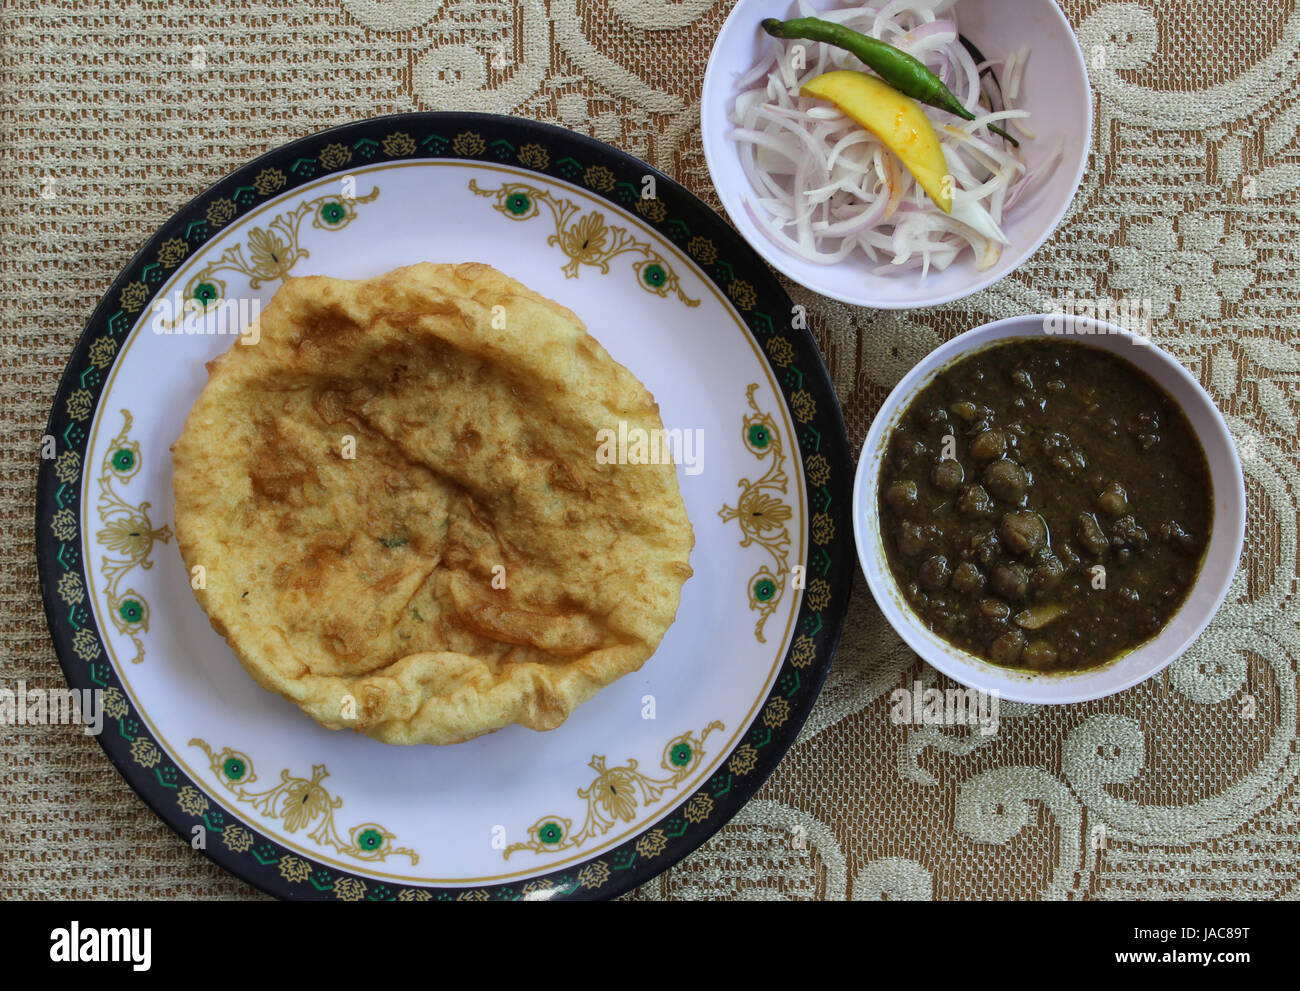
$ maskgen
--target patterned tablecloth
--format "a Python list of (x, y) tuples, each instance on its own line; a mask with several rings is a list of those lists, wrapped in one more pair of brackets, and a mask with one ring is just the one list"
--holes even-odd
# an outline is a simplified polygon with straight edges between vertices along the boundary
[[(1293, 898), (1300, 894), (1300, 755), (1297, 751), (1297, 518), (1300, 487), (1300, 250), (1300, 14), (1296, 0), (1064, 2), (1086, 52), (1106, 51), (1092, 67), (1095, 142), (1083, 186), (1062, 229), (1017, 272), (981, 294), (934, 310), (877, 314), (790, 289), (809, 312), (857, 447), (887, 390), (923, 355), (954, 334), (990, 319), (1047, 309), (1066, 295), (1151, 299), (1155, 338), (1189, 367), (1225, 412), (1242, 450), (1250, 505), (1245, 556), (1227, 603), (1195, 648), (1158, 678), (1109, 699), (1055, 710), (1003, 704), (997, 735), (891, 723), (889, 692), (914, 683), (944, 684), (892, 634), (860, 578), (836, 666), (799, 743), (745, 811), (694, 856), (634, 893), (633, 898)], [(48, 688), (62, 684), (40, 607), (32, 535), (36, 457), (57, 379), (90, 310), (134, 251), (174, 211), (211, 182), (269, 147), (340, 122), (401, 110), (466, 109), (524, 115), (589, 133), (660, 166), (716, 207), (698, 136), (700, 82), (711, 42), (732, 4), (723, 0), (186, 0), (4, 0), (0, 15), (0, 526), (3, 681)], [(130, 791), (90, 736), (0, 726), (0, 897), (249, 897), (257, 892), (190, 851)]]

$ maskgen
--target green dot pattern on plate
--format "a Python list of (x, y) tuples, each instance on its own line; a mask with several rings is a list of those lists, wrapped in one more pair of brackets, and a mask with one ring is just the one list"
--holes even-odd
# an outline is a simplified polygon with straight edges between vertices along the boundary
[(766, 602), (771, 600), (776, 594), (776, 588), (775, 583), (767, 579), (763, 579), (755, 583), (753, 590), (755, 598), (760, 602)]
[(336, 201), (328, 201), (320, 207), (320, 217), (327, 223), (332, 225), (337, 224), (343, 220), (346, 214), (344, 207)]
[(758, 448), (766, 448), (770, 441), (770, 435), (766, 427), (760, 424), (752, 424), (748, 430), (748, 440), (751, 446)]
[(124, 621), (131, 624), (139, 623), (143, 617), (143, 607), (141, 603), (134, 599), (125, 599), (119, 606), (118, 610), (119, 614)]
[(226, 759), (222, 766), (222, 771), (229, 780), (236, 781), (242, 778), (246, 771), (246, 767), (243, 761), (236, 758), (232, 757)]
[(123, 448), (116, 451), (112, 456), (111, 463), (114, 469), (119, 472), (127, 472), (134, 468), (136, 461), (135, 455), (133, 451), (127, 448)]
[(693, 753), (689, 745), (683, 743), (679, 743), (671, 749), (669, 757), (672, 764), (676, 767), (685, 767), (690, 763)]
[(559, 824), (554, 822), (547, 822), (540, 827), (538, 831), (538, 838), (543, 844), (550, 845), (557, 845), (563, 838), (563, 831)]
[(662, 266), (657, 264), (650, 264), (645, 267), (642, 273), (642, 277), (646, 284), (654, 288), (659, 288), (664, 284), (667, 278), (667, 274)]
[(527, 213), (531, 206), (531, 201), (527, 195), (517, 192), (506, 198), (505, 205), (507, 210), (514, 215), (519, 216)]
[(219, 294), (217, 289), (212, 283), (202, 282), (195, 287), (193, 295), (196, 300), (205, 305), (217, 299)]

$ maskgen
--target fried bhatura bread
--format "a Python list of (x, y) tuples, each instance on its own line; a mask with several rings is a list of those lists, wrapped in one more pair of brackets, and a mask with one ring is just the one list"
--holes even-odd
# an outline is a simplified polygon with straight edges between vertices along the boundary
[(618, 428), (663, 429), (657, 405), (645, 387), (598, 344), (575, 314), (488, 266), (419, 264), (364, 282), (313, 276), (288, 280), (261, 314), (257, 345), (236, 344), (209, 366), (210, 376), (173, 447), (176, 536), (186, 567), (205, 578), (195, 597), (253, 678), (331, 729), (352, 728), (387, 743), (453, 744), (517, 723), (541, 731), (559, 726), (579, 704), (650, 658), (675, 616), (694, 538), (672, 464), (606, 465), (597, 460), (597, 431)]

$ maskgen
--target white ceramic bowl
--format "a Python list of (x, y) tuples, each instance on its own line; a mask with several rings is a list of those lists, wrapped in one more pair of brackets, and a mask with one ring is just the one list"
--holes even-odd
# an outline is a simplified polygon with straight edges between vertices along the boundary
[[(1064, 143), (1062, 160), (1004, 216), (1003, 230), (1010, 242), (995, 265), (981, 273), (968, 252), (943, 272), (931, 272), (921, 281), (918, 271), (887, 275), (871, 275), (874, 264), (859, 252), (834, 266), (807, 262), (774, 243), (751, 218), (740, 197), (752, 188), (743, 172), (737, 144), (725, 136), (734, 128), (728, 119), (737, 91), (734, 83), (756, 64), (767, 38), (758, 25), (764, 18), (792, 16), (791, 0), (739, 0), (715, 41), (705, 74), (700, 105), (703, 146), (711, 177), (730, 219), (745, 238), (773, 267), (809, 289), (853, 305), (893, 309), (933, 306), (966, 296), (990, 285), (1018, 267), (1050, 236), (1063, 218), (1079, 186), (1091, 141), (1091, 95), (1083, 55), (1070, 25), (1054, 0), (959, 0), (955, 10), (959, 29), (990, 59), (1030, 46), (1031, 51), (1017, 104), (1032, 114), (1028, 122), (1037, 138), (1020, 144), (1031, 169), (1050, 157), (1060, 138)], [(841, 0), (812, 0), (819, 10), (848, 6)]]
[(1104, 667), (1065, 674), (1038, 674), (995, 666), (945, 641), (929, 630), (908, 606), (888, 569), (876, 506), (883, 449), (903, 410), (940, 369), (994, 342), (1012, 338), (1042, 339), (1045, 317), (1038, 315), (1005, 319), (970, 330), (933, 351), (903, 378), (886, 400), (869, 431), (858, 466), (854, 495), (854, 529), (860, 562), (877, 603), (898, 634), (921, 657), (944, 674), (969, 687), (996, 693), (1004, 700), (1046, 704), (1082, 702), (1119, 692), (1156, 674), (1185, 651), (1208, 624), (1226, 596), (1243, 547), (1246, 502), (1243, 475), (1233, 440), (1221, 413), (1191, 374), (1166, 352), (1109, 323), (1078, 323), (1099, 332), (1070, 338), (1111, 351), (1140, 368), (1178, 402), (1203, 445), (1211, 473), (1214, 509), (1213, 531), (1199, 575), (1184, 604), (1157, 636)]

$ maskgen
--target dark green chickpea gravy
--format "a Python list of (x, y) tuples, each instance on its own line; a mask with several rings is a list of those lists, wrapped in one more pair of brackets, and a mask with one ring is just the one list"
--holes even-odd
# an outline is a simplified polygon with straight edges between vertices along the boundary
[(941, 370), (907, 406), (888, 440), (879, 489), (879, 518), (890, 571), (912, 609), (935, 633), (977, 656), (1006, 667), (1060, 672), (1101, 666), (1157, 634), (1181, 605), (1195, 580), (1210, 535), (1213, 517), (1212, 485), (1205, 453), (1178, 404), (1158, 385), (1129, 361), (1109, 351), (1056, 338), (992, 345)]

